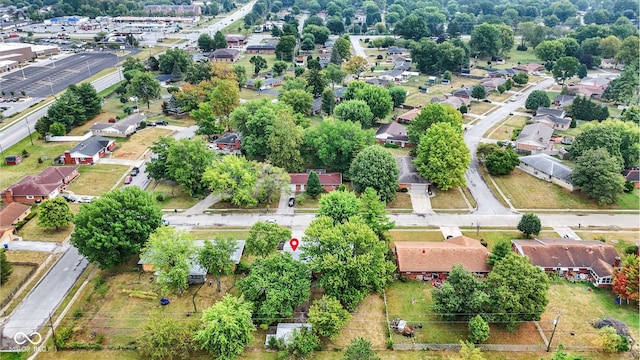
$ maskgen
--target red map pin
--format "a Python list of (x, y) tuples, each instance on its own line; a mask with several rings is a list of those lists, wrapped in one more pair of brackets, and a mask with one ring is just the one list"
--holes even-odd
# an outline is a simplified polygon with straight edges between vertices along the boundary
[(292, 238), (289, 243), (290, 243), (290, 245), (294, 252), (297, 248), (299, 244), (299, 240), (295, 238)]

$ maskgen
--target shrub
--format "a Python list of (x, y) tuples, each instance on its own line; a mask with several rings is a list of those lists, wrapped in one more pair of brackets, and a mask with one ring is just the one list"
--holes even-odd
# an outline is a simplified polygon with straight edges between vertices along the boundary
[(408, 188), (404, 187), (406, 188), (401, 188), (400, 192), (405, 193), (409, 192), (408, 191)]
[(396, 149), (400, 147), (400, 146), (396, 144), (386, 143), (385, 142), (384, 147), (389, 148), (394, 148)]
[(83, 313), (82, 309), (79, 308), (75, 310), (72, 315), (74, 319), (78, 319), (78, 318), (82, 317)]
[(236, 268), (236, 274), (248, 274), (250, 269), (250, 265), (246, 262), (247, 261), (241, 260), (238, 264)]
[(105, 296), (109, 289), (109, 284), (105, 283), (97, 287), (95, 290), (100, 296), (105, 297)]
[(105, 283), (105, 280), (103, 276), (102, 275), (98, 275), (95, 280), (94, 289), (96, 289)]
[(98, 344), (102, 344), (104, 341), (104, 334), (100, 333), (99, 332), (96, 336), (96, 343)]
[(22, 156), (23, 158), (27, 158), (29, 155), (29, 153), (25, 148), (22, 152)]
[(163, 202), (165, 199), (165, 198), (164, 194), (160, 193), (159, 192), (156, 196), (156, 200), (159, 202)]
[(527, 45), (521, 44), (517, 46), (516, 50), (519, 51), (527, 51), (528, 49)]
[(627, 244), (624, 249), (624, 253), (629, 255), (633, 255), (637, 254), (638, 250), (638, 246), (634, 244)]
[(393, 348), (394, 342), (392, 338), (388, 338), (386, 341), (386, 345), (387, 349), (392, 350), (393, 350)]
[(65, 344), (73, 335), (73, 325), (58, 330), (56, 335), (55, 346), (59, 348), (64, 348)]
[(147, 122), (145, 121), (141, 121), (139, 125), (140, 129), (143, 129), (147, 127)]
[(305, 194), (301, 194), (296, 197), (296, 202), (300, 205), (304, 205), (305, 200), (306, 202), (306, 198)]

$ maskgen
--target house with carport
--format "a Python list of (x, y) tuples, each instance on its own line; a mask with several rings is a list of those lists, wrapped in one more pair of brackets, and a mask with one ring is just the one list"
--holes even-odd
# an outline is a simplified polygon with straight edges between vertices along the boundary
[(115, 141), (101, 136), (93, 136), (83, 141), (70, 150), (65, 151), (63, 157), (64, 164), (93, 164), (106, 154), (114, 150), (116, 145)]
[(611, 245), (595, 240), (578, 240), (562, 238), (556, 239), (512, 240), (512, 249), (521, 256), (527, 256), (531, 264), (540, 268), (547, 273), (555, 274), (561, 277), (577, 281), (587, 281), (598, 287), (610, 287), (613, 281), (614, 270), (621, 267), (621, 260), (615, 248)]

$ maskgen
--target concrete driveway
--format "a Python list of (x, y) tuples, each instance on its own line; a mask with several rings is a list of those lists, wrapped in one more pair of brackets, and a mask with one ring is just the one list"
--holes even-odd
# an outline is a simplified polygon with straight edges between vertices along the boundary
[(431, 206), (430, 199), (425, 189), (412, 189), (407, 192), (410, 196), (413, 210), (414, 213), (421, 214), (429, 214), (434, 213)]
[(280, 198), (278, 206), (276, 213), (279, 214), (294, 214), (294, 207), (290, 207), (288, 206), (288, 202), (289, 198), (295, 196), (290, 190), (287, 190), (282, 192)]

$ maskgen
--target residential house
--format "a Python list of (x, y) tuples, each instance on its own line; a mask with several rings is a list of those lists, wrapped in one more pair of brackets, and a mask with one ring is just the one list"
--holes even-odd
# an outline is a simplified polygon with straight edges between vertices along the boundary
[(308, 323), (278, 323), (275, 334), (266, 334), (265, 346), (268, 346), (271, 338), (275, 338), (283, 341), (285, 345), (291, 344), (293, 341), (293, 337), (294, 331), (299, 332), (304, 328), (311, 330), (312, 329), (312, 325)]
[(539, 267), (546, 272), (556, 274), (563, 277), (579, 281), (588, 281), (599, 287), (610, 287), (613, 280), (614, 270), (620, 267), (620, 257), (613, 246), (596, 240), (577, 240), (564, 238), (558, 239), (512, 240), (513, 250), (522, 256), (527, 256), (532, 264)]
[(491, 69), (487, 71), (487, 77), (492, 78), (508, 77), (509, 78), (520, 72), (520, 71), (512, 69)]
[(550, 140), (554, 130), (550, 127), (541, 123), (533, 123), (525, 126), (521, 131), (515, 141), (516, 149), (528, 151), (534, 153), (546, 150), (553, 150), (553, 144)]
[[(188, 284), (203, 284), (206, 280), (207, 270), (198, 263), (195, 256), (189, 260), (190, 266), (188, 277)], [(239, 264), (245, 245), (245, 240), (236, 240), (236, 246), (235, 251), (231, 254), (230, 259), (235, 265)], [(148, 272), (154, 271), (154, 265), (150, 263), (146, 257), (141, 256), (138, 265), (141, 265), (143, 271)], [(195, 240), (193, 245), (197, 248), (203, 248), (206, 240)], [(216, 240), (209, 240), (212, 241)]]
[(7, 226), (0, 226), (0, 243), (5, 245), (9, 243), (17, 238), (17, 231), (15, 226), (11, 225)]
[(534, 72), (540, 71), (544, 69), (544, 66), (536, 63), (530, 63), (528, 64), (524, 64), (513, 67), (514, 70), (516, 70), (524, 72), (528, 74), (530, 74)]
[(9, 156), (5, 156), (5, 164), (8, 165), (16, 165), (21, 163), (22, 161), (22, 157), (19, 155), (7, 155)]
[(615, 69), (621, 71), (623, 71), (625, 67), (624, 64), (620, 63), (614, 58), (609, 58), (605, 59), (602, 59), (600, 64), (600, 68), (605, 69)]
[(433, 103), (439, 103), (449, 105), (459, 110), (461, 106), (465, 105), (465, 106), (469, 107), (471, 102), (469, 99), (451, 96), (450, 96), (443, 98), (437, 97), (433, 97), (430, 102)]
[(320, 98), (314, 98), (313, 101), (312, 106), (310, 111), (310, 115), (319, 115), (322, 111), (322, 98), (318, 97)]
[(381, 125), (377, 131), (375, 136), (377, 141), (382, 144), (396, 144), (402, 148), (407, 147), (412, 147), (415, 145), (409, 143), (406, 127), (394, 121), (390, 123)]
[(501, 77), (497, 77), (499, 78), (485, 78), (481, 80), (480, 85), (484, 86), (487, 92), (488, 93), (493, 91), (497, 91), (498, 86), (503, 85), (506, 81), (506, 79)]
[[(271, 89), (272, 88), (279, 86), (281, 86), (284, 80), (285, 79), (276, 77), (277, 78), (269, 78), (261, 79), (263, 83), (259, 90)], [(255, 80), (258, 80), (256, 79), (248, 79), (245, 84), (245, 88), (249, 89), (258, 90), (255, 86)]]
[(630, 170), (626, 170), (622, 171), (622, 175), (623, 175), (626, 181), (629, 181), (633, 183), (635, 188), (640, 188), (640, 170), (636, 169), (632, 169)]
[(587, 98), (600, 98), (604, 92), (608, 85), (616, 76), (602, 76), (593, 78), (591, 77), (586, 77), (582, 79), (579, 83), (575, 84), (570, 84), (571, 88), (575, 90), (577, 94), (583, 95)]
[(396, 55), (401, 55), (405, 52), (404, 49), (403, 49), (396, 47), (389, 47), (387, 50), (386, 54), (391, 56)]
[[(325, 191), (332, 191), (337, 189), (342, 183), (342, 173), (327, 173), (317, 172), (318, 177), (322, 186)], [(307, 173), (289, 173), (290, 181), (289, 186), (292, 191), (304, 192), (306, 190), (306, 186), (309, 175), (308, 171)]]
[(462, 236), (458, 236), (447, 239), (443, 242), (409, 242), (399, 241), (395, 242), (395, 252), (398, 269), (401, 275), (418, 280), (446, 280), (453, 266), (458, 264), (463, 265), (466, 270), (482, 277), (486, 277), (491, 269), (486, 263), (489, 252), (478, 240)]
[(411, 66), (411, 62), (410, 62), (404, 61), (406, 62), (399, 62), (394, 64), (393, 70), (409, 71)]
[(408, 62), (406, 63), (411, 63), (412, 59), (411, 59), (410, 55), (396, 54), (398, 55), (393, 55), (391, 56), (393, 64), (403, 63)]
[(146, 121), (146, 116), (142, 113), (136, 113), (128, 116), (115, 123), (95, 123), (90, 129), (93, 135), (99, 136), (120, 137), (127, 137), (136, 132), (142, 121)]
[(472, 88), (468, 87), (466, 87), (457, 90), (453, 92), (453, 96), (456, 97), (472, 100)]
[(238, 60), (240, 56), (240, 51), (235, 49), (216, 49), (215, 51), (211, 52), (208, 56), (211, 61), (218, 62), (234, 62)]
[(347, 87), (340, 87), (342, 88), (335, 89), (333, 92), (335, 98), (337, 103), (341, 102), (344, 97), (347, 90)]
[(240, 47), (244, 45), (245, 45), (246, 40), (246, 36), (245, 35), (231, 34), (230, 35), (226, 35), (225, 38), (227, 43), (227, 47)]
[(26, 205), (18, 202), (12, 202), (8, 204), (0, 207), (0, 243), (6, 244), (16, 239), (16, 224), (22, 221), (24, 221), (31, 212), (31, 206)]
[(92, 136), (71, 149), (64, 152), (64, 164), (92, 164), (96, 162), (108, 152), (112, 151), (116, 145), (115, 141), (101, 136)]
[(520, 158), (519, 168), (527, 173), (543, 180), (551, 182), (564, 188), (570, 191), (574, 191), (574, 186), (572, 185), (571, 176), (572, 169), (562, 164), (562, 161), (546, 154), (541, 153), (538, 154), (521, 157)]
[(384, 87), (385, 86), (390, 83), (393, 83), (393, 80), (389, 80), (384, 78), (379, 77), (377, 78), (369, 78), (365, 80), (366, 83), (371, 85), (380, 86)]
[(13, 184), (4, 191), (1, 196), (4, 203), (20, 202), (23, 203), (35, 203), (47, 199), (56, 197), (73, 179), (79, 175), (78, 170), (78, 166), (50, 166), (45, 169), (38, 175), (25, 177), (17, 183)]
[(566, 95), (557, 95), (554, 99), (554, 100), (553, 104), (556, 106), (561, 108), (565, 106), (570, 105), (573, 101), (575, 97), (576, 96)]
[(406, 188), (410, 190), (426, 191), (430, 192), (430, 182), (419, 174), (415, 166), (412, 162), (410, 157), (397, 157), (396, 160), (398, 168), (401, 170), (398, 176), (398, 180), (399, 188)]
[(421, 109), (421, 108), (418, 107), (411, 110), (399, 116), (398, 115), (397, 121), (401, 123), (409, 123), (420, 113)]
[(555, 130), (568, 130), (570, 126), (572, 119), (570, 118), (562, 118), (551, 115), (539, 115), (532, 118), (533, 123), (542, 123), (546, 125)]
[(405, 80), (404, 73), (405, 75), (405, 71), (399, 70), (389, 70), (382, 73), (377, 77), (380, 79), (384, 79), (388, 81), (393, 81), (398, 82), (404, 80)]
[(246, 49), (246, 53), (249, 54), (274, 54), (276, 50), (276, 46), (272, 44), (257, 44), (255, 45), (248, 45)]
[(239, 133), (231, 132), (227, 132), (217, 139), (213, 140), (213, 146), (218, 149), (223, 150), (240, 150), (241, 146), (241, 136)]
[(563, 118), (566, 116), (566, 112), (562, 109), (554, 109), (542, 107), (538, 107), (540, 108), (537, 108), (534, 114), (534, 115), (538, 116), (545, 115), (549, 115), (561, 118)]

